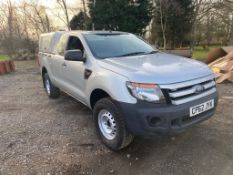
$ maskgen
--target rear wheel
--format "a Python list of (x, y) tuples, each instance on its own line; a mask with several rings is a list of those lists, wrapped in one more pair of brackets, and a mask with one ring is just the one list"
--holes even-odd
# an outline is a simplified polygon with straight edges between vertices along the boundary
[(52, 84), (52, 83), (49, 77), (48, 73), (45, 73), (43, 76), (43, 81), (45, 90), (47, 94), (50, 98), (58, 98), (60, 94), (60, 92), (59, 88), (58, 88)]
[(123, 116), (120, 111), (116, 104), (115, 104), (111, 98), (103, 98), (97, 102), (94, 108), (93, 114), (94, 116), (95, 124), (97, 132), (101, 140), (106, 146), (112, 150), (117, 151), (122, 149), (128, 146), (133, 140), (134, 136), (127, 130), (125, 122)]

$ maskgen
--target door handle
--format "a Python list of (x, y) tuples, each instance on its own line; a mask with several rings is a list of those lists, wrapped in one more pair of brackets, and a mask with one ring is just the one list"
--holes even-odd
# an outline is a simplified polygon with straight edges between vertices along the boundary
[(64, 67), (66, 67), (67, 66), (65, 62), (63, 62), (62, 65)]

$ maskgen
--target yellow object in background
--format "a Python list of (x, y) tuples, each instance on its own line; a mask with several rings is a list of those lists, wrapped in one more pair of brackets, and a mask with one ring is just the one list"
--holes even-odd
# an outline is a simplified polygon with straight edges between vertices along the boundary
[(218, 73), (220, 73), (220, 69), (216, 67), (213, 67), (212, 70), (215, 74)]

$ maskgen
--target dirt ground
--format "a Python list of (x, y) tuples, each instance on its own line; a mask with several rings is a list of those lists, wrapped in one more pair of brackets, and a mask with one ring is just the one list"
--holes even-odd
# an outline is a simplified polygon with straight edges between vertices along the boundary
[(233, 84), (223, 84), (218, 86), (220, 97), (219, 105), (215, 116), (201, 124), (189, 129), (182, 133), (174, 137), (168, 136), (164, 137), (158, 136), (151, 138), (137, 138), (131, 146), (118, 154), (110, 151), (101, 144), (95, 133), (92, 118), (91, 111), (83, 105), (66, 95), (62, 95), (59, 99), (55, 100), (48, 99), (43, 89), (40, 75), (36, 63), (29, 61), (17, 62), (17, 72), (8, 75), (0, 76), (0, 175), (11, 174), (44, 174), (48, 175), (59, 174), (67, 174), (71, 175), (82, 174), (95, 174), (99, 175), (112, 174), (152, 175), (169, 174), (182, 174), (229, 175), (233, 174)]

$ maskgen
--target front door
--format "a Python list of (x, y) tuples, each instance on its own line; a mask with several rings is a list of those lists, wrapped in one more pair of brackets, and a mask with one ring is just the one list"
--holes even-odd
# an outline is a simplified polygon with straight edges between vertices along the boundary
[[(85, 98), (85, 88), (86, 82), (84, 77), (85, 67), (86, 67), (84, 62), (74, 61), (70, 61), (64, 60), (64, 66), (62, 72), (63, 70), (63, 75), (66, 82), (67, 90), (68, 88), (68, 93), (74, 97), (80, 100), (81, 102), (86, 103)], [(70, 36), (68, 40), (67, 51), (70, 50), (81, 50), (84, 54), (84, 48), (80, 40), (77, 36)]]

